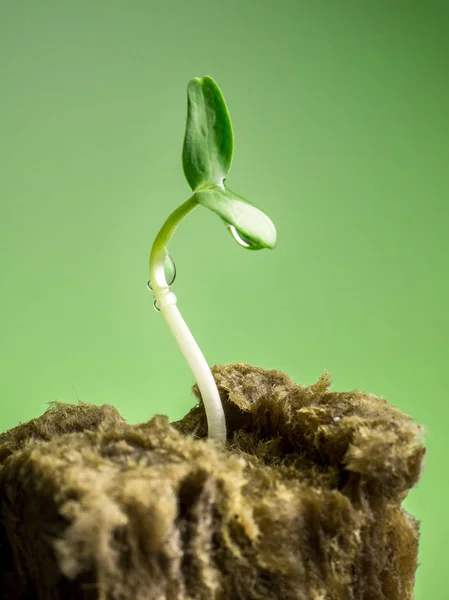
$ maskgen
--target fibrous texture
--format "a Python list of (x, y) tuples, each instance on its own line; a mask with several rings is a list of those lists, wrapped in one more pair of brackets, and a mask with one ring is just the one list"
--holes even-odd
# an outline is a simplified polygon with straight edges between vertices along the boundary
[(408, 417), (378, 397), (360, 392), (342, 393), (329, 391), (330, 382), (326, 374), (312, 387), (295, 385), (287, 375), (242, 364), (213, 368), (228, 423), (228, 444), (224, 451), (205, 439), (207, 426), (201, 401), (183, 420), (170, 425), (166, 417), (155, 417), (147, 423), (130, 427), (111, 406), (54, 405), (43, 416), (0, 435), (0, 598), (23, 600), (96, 599), (105, 600), (274, 600), (412, 600), (417, 556), (418, 530), (416, 521), (401, 508), (401, 502), (418, 479), (424, 453), (421, 428)]

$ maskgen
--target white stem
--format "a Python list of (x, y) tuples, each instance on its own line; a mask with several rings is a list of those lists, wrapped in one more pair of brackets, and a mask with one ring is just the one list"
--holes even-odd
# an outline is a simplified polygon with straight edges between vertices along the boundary
[(226, 441), (226, 426), (223, 408), (216, 384), (208, 364), (176, 305), (176, 296), (165, 287), (154, 290), (156, 302), (175, 338), (181, 351), (194, 375), (203, 400), (208, 424), (208, 437), (224, 445)]
[(208, 436), (223, 445), (226, 441), (226, 426), (224, 413), (216, 384), (209, 367), (200, 349), (176, 306), (176, 297), (169, 289), (165, 275), (165, 261), (168, 243), (180, 221), (199, 205), (193, 197), (192, 197), (171, 214), (157, 235), (150, 254), (150, 281), (157, 306), (163, 315), (177, 342), (195, 378), (201, 394), (206, 413), (208, 428)]

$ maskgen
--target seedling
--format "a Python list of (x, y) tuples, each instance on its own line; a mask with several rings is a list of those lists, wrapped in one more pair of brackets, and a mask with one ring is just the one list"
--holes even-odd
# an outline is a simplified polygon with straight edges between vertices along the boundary
[(184, 175), (194, 194), (170, 215), (156, 237), (150, 255), (150, 279), (147, 285), (154, 295), (154, 306), (164, 317), (193, 373), (202, 397), (208, 424), (208, 437), (224, 444), (226, 440), (226, 422), (220, 398), (211, 370), (176, 305), (176, 297), (169, 289), (175, 278), (175, 267), (168, 250), (168, 244), (175, 230), (184, 217), (201, 205), (215, 212), (224, 222), (237, 242), (246, 249), (255, 250), (275, 247), (276, 231), (270, 218), (254, 205), (227, 188), (226, 179), (230, 170), (233, 156), (233, 135), (230, 117), (224, 98), (216, 82), (209, 77), (191, 79), (187, 89), (188, 105), (186, 127), (182, 157)]

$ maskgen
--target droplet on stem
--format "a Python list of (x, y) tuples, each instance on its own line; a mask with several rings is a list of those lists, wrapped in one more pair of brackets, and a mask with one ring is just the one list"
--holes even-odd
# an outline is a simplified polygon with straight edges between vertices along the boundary
[[(165, 276), (168, 286), (172, 285), (176, 277), (176, 267), (173, 259), (167, 251), (165, 258), (164, 268)], [(153, 290), (150, 279), (147, 283), (147, 287), (150, 291), (154, 291)]]

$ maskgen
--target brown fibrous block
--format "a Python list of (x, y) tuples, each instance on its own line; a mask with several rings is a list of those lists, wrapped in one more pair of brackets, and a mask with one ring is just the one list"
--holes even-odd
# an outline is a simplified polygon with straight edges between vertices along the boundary
[(225, 449), (206, 439), (207, 423), (197, 388), (198, 404), (182, 421), (171, 424), (160, 415), (141, 425), (128, 425), (112, 406), (54, 404), (43, 416), (0, 435), (0, 597), (6, 600), (255, 600), (411, 600), (417, 563), (418, 523), (400, 506), (408, 491), (419, 479), (424, 453), (421, 426), (381, 398), (358, 391), (344, 393), (329, 391), (330, 381), (326, 374), (312, 387), (297, 385), (284, 373), (238, 364), (213, 368), (226, 416), (229, 438)]

